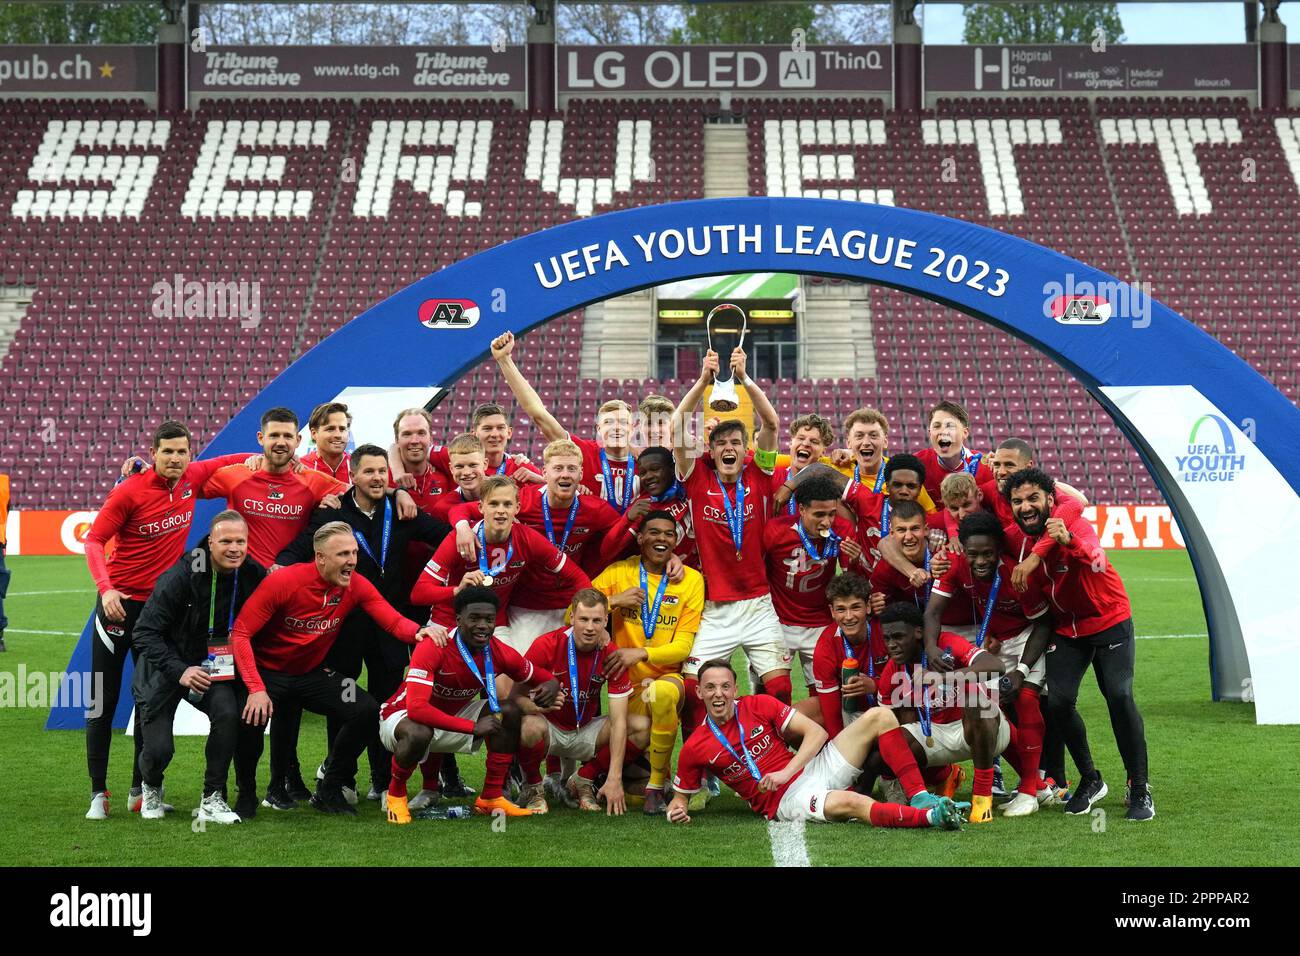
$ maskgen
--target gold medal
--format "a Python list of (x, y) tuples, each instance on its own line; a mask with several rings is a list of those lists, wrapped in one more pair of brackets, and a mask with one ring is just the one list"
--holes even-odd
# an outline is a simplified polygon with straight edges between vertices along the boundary
[(928, 748), (934, 748), (934, 741), (932, 736), (927, 735), (925, 742)]
[(743, 556), (741, 552), (742, 551), (737, 551), (736, 554), (736, 559), (738, 562), (743, 560)]
[(493, 576), (489, 574), (485, 574), (481, 583), (484, 586), (491, 587), (493, 584)]

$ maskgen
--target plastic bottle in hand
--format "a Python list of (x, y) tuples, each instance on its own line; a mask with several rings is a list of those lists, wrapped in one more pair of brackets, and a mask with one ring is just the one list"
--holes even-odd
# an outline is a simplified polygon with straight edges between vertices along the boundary
[[(841, 690), (846, 683), (860, 674), (860, 663), (856, 658), (845, 658), (841, 666)], [(842, 707), (846, 712), (855, 713), (862, 709), (862, 699), (858, 697), (842, 697)]]
[[(201, 702), (205, 694), (204, 692), (191, 688), (187, 695), (187, 699), (190, 704), (195, 705)], [(216, 666), (214, 656), (210, 654), (206, 660), (200, 665), (204, 672), (209, 675), (214, 671)]]

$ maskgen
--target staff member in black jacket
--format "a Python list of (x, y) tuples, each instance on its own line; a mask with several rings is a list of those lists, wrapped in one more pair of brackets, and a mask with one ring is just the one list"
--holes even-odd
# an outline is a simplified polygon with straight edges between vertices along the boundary
[(228, 635), (241, 607), (268, 572), (248, 555), (248, 529), (243, 517), (231, 509), (215, 515), (206, 541), (188, 552), (159, 578), (139, 617), (133, 638), (140, 655), (132, 686), (143, 745), (140, 761), (143, 782), (142, 819), (159, 819), (164, 815), (162, 796), (163, 775), (174, 754), (173, 721), (183, 694), (208, 717), (211, 725), (206, 747), (206, 772), (198, 816), (201, 821), (223, 824), (241, 823), (241, 816), (256, 813), (255, 789), (242, 787), (238, 813), (225, 802), (229, 766), (241, 736), (260, 737), (261, 729), (241, 730), (239, 717), (247, 691), (235, 675)]
[[(393, 494), (388, 488), (388, 462), (386, 450), (370, 443), (356, 447), (351, 457), (353, 487), (336, 508), (319, 508), (312, 514), (309, 526), (277, 556), (277, 564), (287, 565), (314, 560), (312, 537), (317, 529), (330, 521), (343, 521), (352, 527), (358, 543), (358, 570), (394, 608), (420, 625), (428, 616), (409, 605), (409, 588), (403, 565), (409, 545), (416, 540), (437, 548), (451, 531), (448, 524), (421, 511), (412, 519), (398, 520)], [(346, 619), (325, 664), (353, 680), (360, 676), (363, 660), (368, 674), (367, 692), (377, 701), (384, 702), (401, 686), (410, 657), (410, 647), (388, 634), (364, 613), (354, 613)], [(368, 750), (372, 785), (367, 799), (378, 801), (387, 790), (391, 773), (391, 756), (379, 740), (377, 723)], [(327, 719), (327, 736), (331, 746), (338, 728)], [(274, 720), (271, 729), (273, 749), (278, 745)], [(296, 751), (297, 733), (293, 728), (292, 746)]]

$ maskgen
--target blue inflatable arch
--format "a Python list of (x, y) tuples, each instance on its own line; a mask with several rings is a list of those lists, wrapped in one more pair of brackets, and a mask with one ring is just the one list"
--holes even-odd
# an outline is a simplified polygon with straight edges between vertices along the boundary
[[(397, 406), (397, 391), (430, 396), (488, 357), (490, 340), (507, 329), (519, 333), (588, 304), (646, 287), (697, 276), (757, 271), (817, 274), (893, 287), (947, 305), (1007, 331), (1065, 366), (1107, 410), (1137, 449), (1174, 511), (1196, 569), (1210, 631), (1210, 665), (1215, 699), (1255, 700), (1260, 723), (1300, 723), (1300, 655), (1285, 595), (1294, 590), (1283, 562), (1259, 559), (1259, 520), (1245, 520), (1244, 508), (1266, 501), (1275, 541), (1294, 541), (1300, 529), (1300, 410), (1244, 361), (1184, 318), (1117, 279), (1047, 248), (983, 227), (918, 211), (835, 200), (743, 198), (693, 201), (632, 209), (563, 224), (491, 249), (428, 276), (376, 305), (324, 340), (277, 377), (224, 428), (204, 451), (204, 457), (252, 448), (261, 412), (274, 405), (293, 407), (304, 421), (313, 407), (343, 393), (388, 395), (387, 415)], [(81, 726), (80, 711), (55, 709), (49, 727)], [(84, 634), (68, 670), (87, 669), (89, 636)], [(1068, 298), (1071, 292), (1106, 300), (1098, 309)], [(207, 502), (194, 527), (203, 529), (216, 504)], [(124, 724), (130, 695), (124, 694), (119, 721)], [(1141, 633), (1143, 608), (1134, 612)]]

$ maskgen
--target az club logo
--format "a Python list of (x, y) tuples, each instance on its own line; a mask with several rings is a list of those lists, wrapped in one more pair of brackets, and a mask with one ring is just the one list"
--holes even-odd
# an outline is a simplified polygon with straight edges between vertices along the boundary
[(1076, 325), (1091, 326), (1103, 324), (1111, 318), (1113, 311), (1111, 304), (1105, 299), (1099, 296), (1069, 295), (1071, 296), (1059, 296), (1050, 302), (1050, 313), (1056, 322), (1065, 325)]
[(273, 489), (268, 489), (267, 496), (269, 500), (280, 500), (284, 498), (284, 491)]
[(459, 329), (469, 329), (478, 322), (480, 315), (479, 307), (472, 300), (454, 299), (431, 299), (423, 302), (419, 309), (419, 317), (421, 324), (430, 329), (444, 328)]

